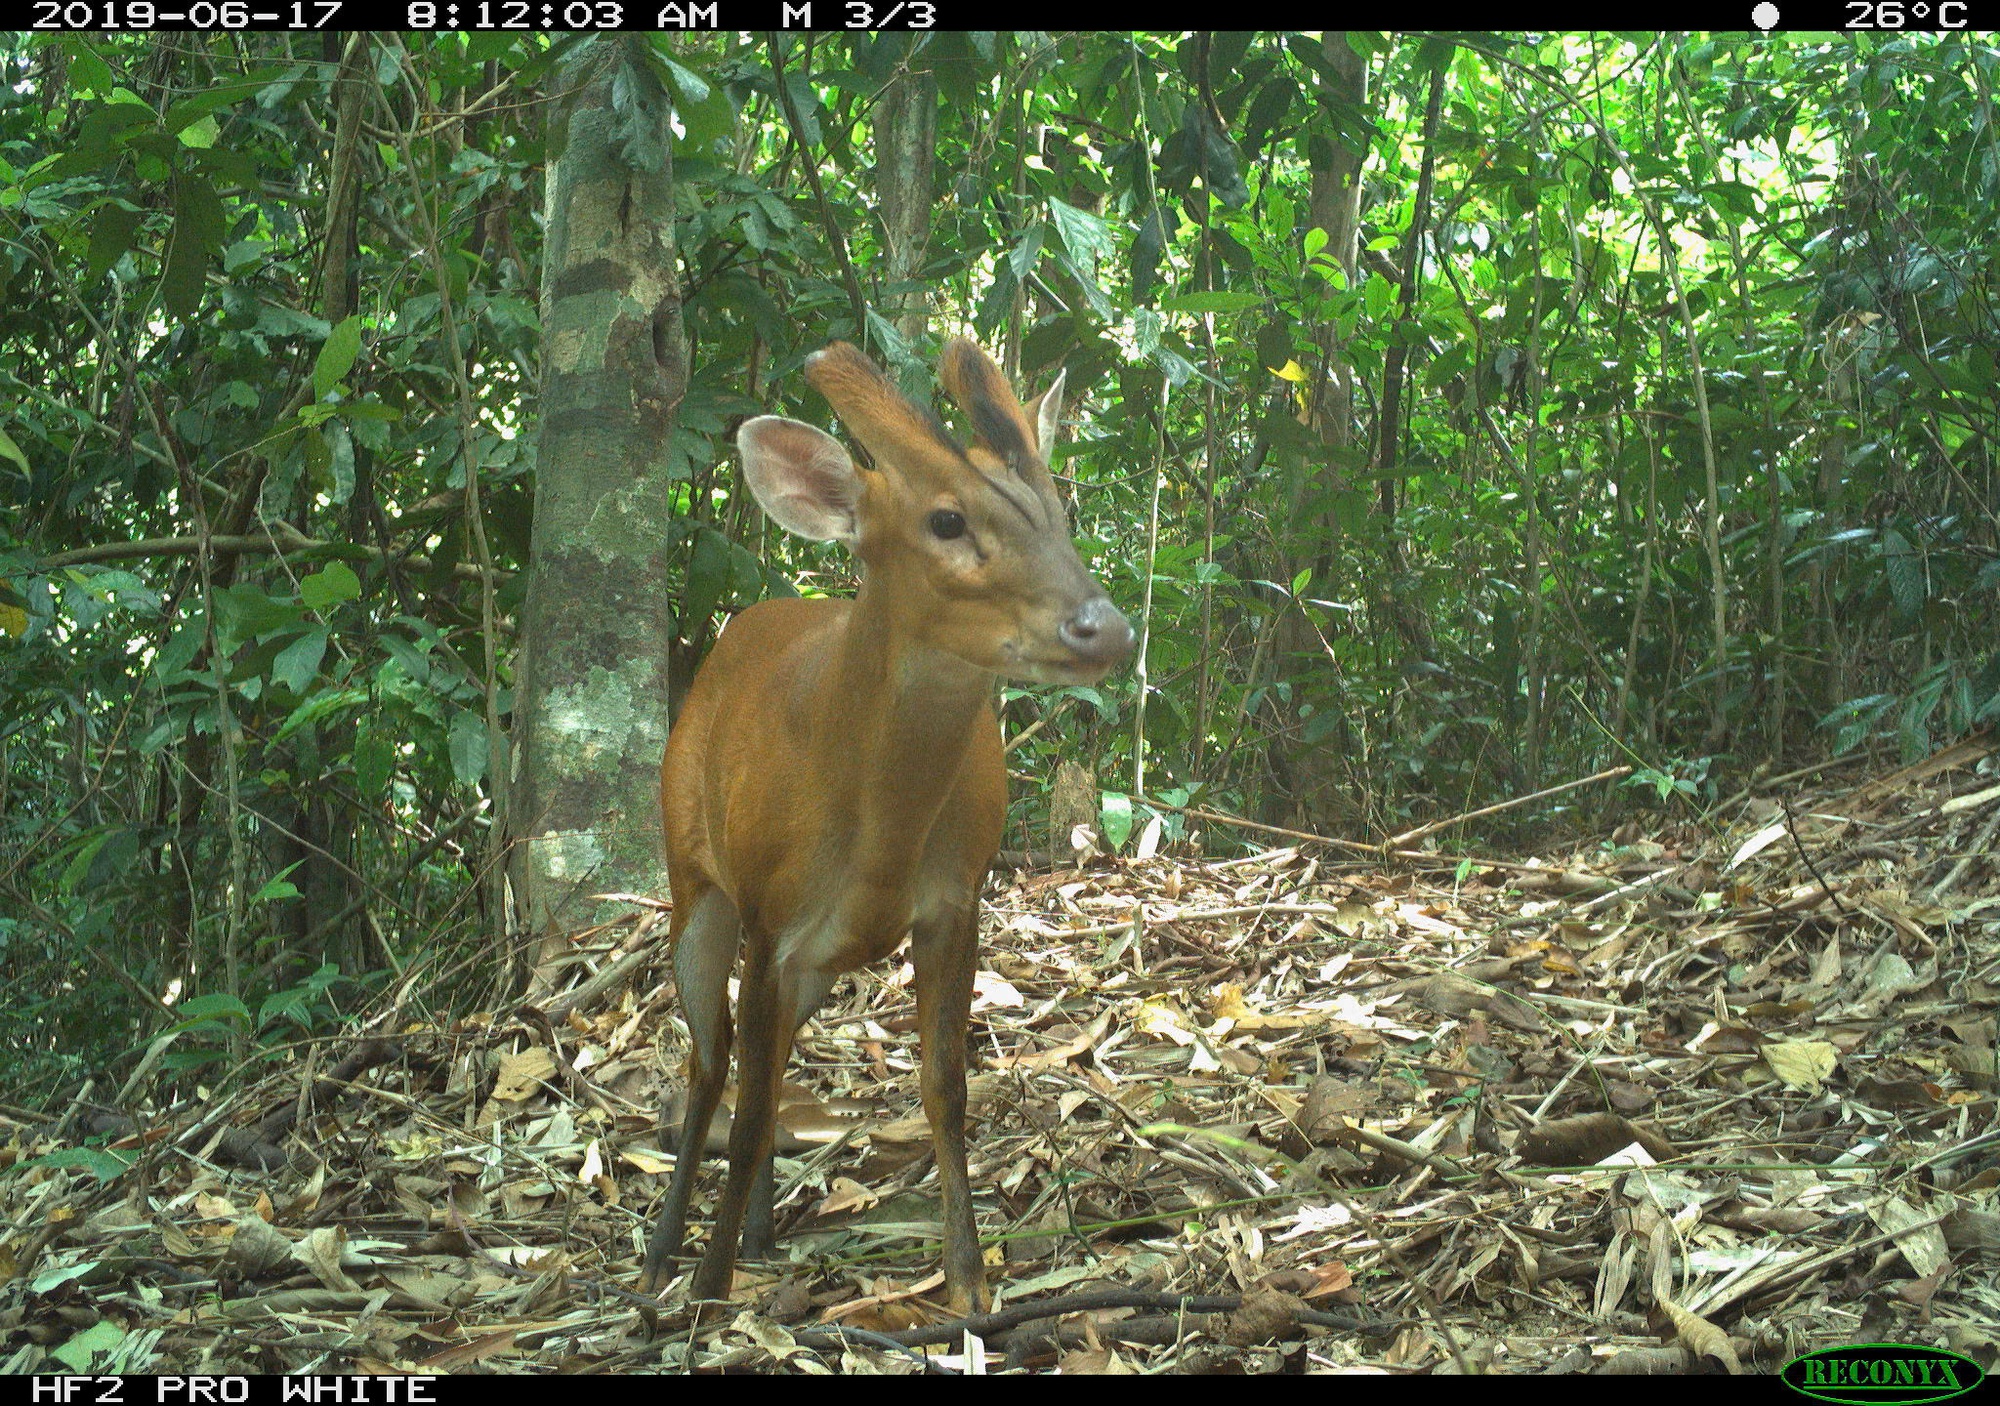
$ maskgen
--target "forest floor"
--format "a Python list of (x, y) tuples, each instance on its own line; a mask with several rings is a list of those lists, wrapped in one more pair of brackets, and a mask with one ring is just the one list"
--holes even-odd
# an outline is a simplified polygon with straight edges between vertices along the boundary
[[(1387, 859), (1302, 840), (1224, 861), (1171, 854), (996, 879), (989, 890), (973, 1024), (971, 1169), (997, 1313), (975, 1323), (950, 1323), (937, 1270), (935, 1177), (919, 1102), (911, 972), (897, 960), (844, 981), (801, 1037), (780, 1129), (780, 1264), (741, 1264), (731, 1303), (689, 1306), (680, 1279), (656, 1299), (634, 1293), (642, 1244), (666, 1181), (654, 1110), (676, 1094), (683, 1042), (658, 906), (577, 938), (563, 987), (525, 1005), (443, 1025), (407, 989), (345, 1042), (302, 1046), (289, 1064), (122, 1125), (76, 1108), (1, 1118), (0, 1371), (600, 1373), (633, 1371), (1599, 1373), (1767, 1371), (1820, 1346), (1888, 1340), (1943, 1346), (1992, 1367), (2000, 1344), (2000, 1131), (1995, 1026), (2000, 1003), (2000, 754), (1978, 738), (1856, 784), (1852, 759), (1764, 784), (1691, 822), (1634, 823), (1564, 853), (1475, 864)], [(84, 1147), (91, 1127), (138, 1162), (112, 1178)], [(711, 1162), (696, 1197), (699, 1233), (722, 1174)]]

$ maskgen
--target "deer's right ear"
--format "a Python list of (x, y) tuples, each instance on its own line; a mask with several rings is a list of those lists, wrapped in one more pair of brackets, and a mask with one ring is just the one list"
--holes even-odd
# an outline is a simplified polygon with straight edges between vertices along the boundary
[(750, 489), (767, 514), (784, 529), (811, 540), (836, 540), (854, 546), (858, 535), (858, 511), (864, 487), (848, 453), (835, 439), (811, 425), (779, 416), (763, 416), (744, 421), (736, 436)]

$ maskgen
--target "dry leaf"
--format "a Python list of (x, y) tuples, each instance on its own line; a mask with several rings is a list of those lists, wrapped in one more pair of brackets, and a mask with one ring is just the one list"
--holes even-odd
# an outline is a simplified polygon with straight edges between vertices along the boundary
[(1761, 1056), (1774, 1075), (1788, 1087), (1815, 1094), (1825, 1079), (1832, 1074), (1837, 1065), (1837, 1053), (1833, 1045), (1824, 1041), (1796, 1040), (1771, 1042), (1762, 1048)]
[(293, 1243), (280, 1231), (258, 1216), (246, 1215), (237, 1220), (221, 1264), (231, 1274), (247, 1279), (268, 1277), (292, 1260)]
[(501, 1056), (499, 1071), (491, 1097), (504, 1102), (521, 1102), (540, 1090), (544, 1082), (555, 1074), (556, 1064), (551, 1052), (540, 1046), (532, 1046), (524, 1050)]
[(341, 1261), (346, 1239), (345, 1228), (338, 1226), (314, 1228), (303, 1241), (290, 1248), (292, 1257), (308, 1268), (326, 1289), (338, 1292), (354, 1292), (361, 1288), (342, 1270)]

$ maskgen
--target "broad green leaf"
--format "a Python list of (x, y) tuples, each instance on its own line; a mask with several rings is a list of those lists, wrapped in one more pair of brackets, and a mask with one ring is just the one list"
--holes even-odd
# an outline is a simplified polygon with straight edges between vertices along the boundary
[(430, 686), (433, 671), (428, 657), (408, 640), (393, 634), (384, 634), (377, 640), (384, 651), (410, 681), (420, 687)]
[(1148, 209), (1135, 236), (1131, 256), (1131, 275), (1134, 299), (1142, 301), (1148, 297), (1157, 278), (1157, 268), (1165, 248), (1166, 238), (1165, 227), (1159, 207), (1155, 205)]
[(0, 430), (0, 456), (12, 460), (25, 472), (32, 472), (29, 462), (16, 443), (4, 430)]
[(1052, 221), (1068, 252), (1086, 268), (1094, 271), (1098, 263), (1115, 251), (1116, 241), (1109, 226), (1103, 219), (1052, 197), (1049, 202)]
[(394, 760), (393, 746), (386, 736), (370, 731), (356, 741), (353, 756), (357, 789), (363, 799), (372, 802), (380, 799), (384, 794)]
[(1364, 304), (1368, 317), (1380, 321), (1389, 315), (1394, 304), (1396, 295), (1396, 287), (1379, 273), (1371, 272), (1364, 287)]
[(1928, 594), (1923, 563), (1909, 541), (1895, 528), (1886, 528), (1882, 534), (1885, 568), (1893, 601), (1898, 615), (1907, 622), (1920, 618)]
[(219, 138), (219, 125), (213, 115), (203, 115), (179, 132), (178, 137), (186, 147), (202, 149), (212, 148)]
[(220, 247), (225, 228), (225, 219), (220, 198), (206, 176), (184, 171), (174, 178), (174, 220), (160, 280), (160, 304), (169, 314), (184, 318), (191, 316), (200, 305), (209, 260)]
[(1045, 226), (1038, 224), (1030, 228), (1008, 256), (1009, 263), (1016, 278), (1024, 281), (1034, 270), (1045, 238)]
[(282, 724), (274, 736), (273, 742), (282, 742), (299, 730), (313, 727), (319, 720), (337, 713), (357, 710), (373, 701), (365, 689), (321, 687), (308, 695)]
[(96, 283), (133, 245), (133, 237), (141, 218), (141, 211), (115, 200), (108, 200), (97, 208), (93, 218), (91, 238), (85, 262), (83, 281), (86, 285)]
[(74, 893), (87, 874), (97, 855), (112, 838), (115, 829), (107, 827), (88, 838), (75, 854), (58, 879), (58, 889), (66, 895)]
[(489, 61), (511, 55), (521, 42), (518, 35), (501, 32), (486, 31), (469, 33), (466, 37), (467, 55), (474, 63), (483, 64)]
[(241, 1000), (230, 994), (217, 992), (199, 995), (180, 1004), (176, 1009), (185, 1019), (176, 1029), (184, 1029), (196, 1021), (220, 1017), (248, 1024), (251, 1018), (250, 1010)]
[(1160, 306), (1166, 310), (1196, 314), (1241, 312), (1261, 306), (1264, 300), (1261, 294), (1245, 291), (1206, 291), (1174, 295), (1162, 299)]
[(707, 102), (711, 94), (710, 85), (702, 76), (663, 53), (661, 59), (672, 80), (672, 86), (678, 104), (699, 105)]
[(488, 759), (488, 738), (485, 720), (480, 714), (471, 710), (460, 710), (452, 718), (448, 735), (448, 746), (454, 774), (462, 784), (475, 785), (485, 775)]
[(216, 607), (218, 644), (225, 654), (231, 653), (245, 641), (300, 622), (300, 610), (295, 602), (272, 598), (262, 587), (252, 583), (242, 583), (214, 591)]
[(300, 893), (296, 886), (288, 881), (288, 876), (303, 864), (305, 860), (298, 860), (270, 878), (249, 901), (249, 906), (254, 907), (262, 903), (298, 897)]
[(270, 668), (273, 681), (286, 685), (295, 694), (303, 696), (317, 674), (328, 644), (328, 632), (322, 628), (309, 631), (279, 652)]
[(78, 88), (101, 98), (106, 96), (113, 90), (114, 80), (108, 65), (86, 42), (79, 38), (64, 40), (63, 46), (68, 52), (71, 78)]
[(324, 426), (322, 430), (328, 451), (327, 470), (330, 481), (328, 492), (330, 502), (343, 505), (351, 500), (355, 485), (354, 448), (352, 432), (346, 423), (336, 420)]
[(698, 530), (690, 558), (681, 607), (681, 629), (684, 636), (692, 636), (698, 632), (716, 608), (729, 583), (731, 565), (728, 538), (721, 533), (705, 526)]
[(331, 329), (316, 359), (313, 375), (315, 398), (325, 399), (348, 372), (357, 358), (361, 343), (361, 317), (357, 314), (345, 318)]
[(70, 1368), (73, 1374), (90, 1374), (100, 1359), (108, 1357), (124, 1343), (127, 1335), (125, 1329), (114, 1322), (105, 1320), (88, 1327), (50, 1350), (50, 1355)]
[(1100, 817), (1100, 831), (1109, 849), (1114, 852), (1122, 848), (1131, 834), (1134, 822), (1133, 806), (1130, 797), (1121, 793), (1105, 791), (1101, 794)]
[(333, 561), (319, 571), (307, 576), (300, 581), (300, 598), (307, 608), (322, 613), (344, 601), (357, 599), (361, 592), (360, 582), (352, 569), (343, 562)]

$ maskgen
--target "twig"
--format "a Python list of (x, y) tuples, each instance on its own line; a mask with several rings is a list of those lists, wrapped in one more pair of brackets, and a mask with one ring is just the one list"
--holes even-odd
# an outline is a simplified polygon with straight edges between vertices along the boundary
[(1624, 776), (1634, 769), (1629, 765), (1620, 765), (1583, 778), (1566, 782), (1442, 820), (1432, 822), (1401, 833), (1386, 840), (1386, 846), (1402, 846), (1435, 832), (1481, 817), (1500, 812), (1587, 785)]
[[(327, 541), (310, 538), (288, 523), (279, 522), (269, 534), (237, 535), (215, 535), (208, 540), (211, 555), (276, 554), (335, 548), (342, 554), (363, 553), (377, 560), (391, 559), (418, 571), (430, 571), (432, 563), (424, 556), (405, 556), (383, 548), (356, 543)], [(201, 538), (180, 536), (94, 544), (47, 556), (37, 563), (41, 571), (53, 571), (73, 565), (138, 558), (197, 555), (201, 548)], [(472, 563), (454, 563), (452, 573), (462, 579), (479, 580), (479, 568)], [(513, 571), (496, 567), (496, 576), (513, 576)]]
[(1836, 908), (1843, 917), (1851, 918), (1855, 915), (1840, 899), (1833, 886), (1821, 872), (1804, 846), (1797, 832), (1789, 801), (1781, 800), (1780, 804), (1786, 830), (1800, 859), (1827, 897), (1831, 898)]
[(1266, 824), (1199, 807), (1178, 806), (1144, 794), (1134, 797), (1150, 807), (1207, 821), (1317, 844), (1372, 858), (1394, 858), (1440, 868), (1453, 868), (1466, 863), (1485, 868), (1525, 873), (1547, 873), (1547, 867), (1467, 855), (1461, 856), (1421, 851), (1398, 850)]

